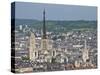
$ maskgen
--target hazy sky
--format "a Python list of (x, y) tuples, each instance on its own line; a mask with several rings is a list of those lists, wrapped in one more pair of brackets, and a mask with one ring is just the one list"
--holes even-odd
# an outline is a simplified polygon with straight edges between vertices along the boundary
[(46, 19), (49, 20), (96, 20), (97, 18), (97, 7), (85, 6), (68, 5), (64, 5), (52, 4), (44, 4), (34, 3), (20, 2), (16, 2), (16, 9), (15, 7), (16, 11), (15, 9), (16, 13), (16, 18), (25, 19), (35, 19), (42, 20), (43, 12), (44, 8), (46, 12)]

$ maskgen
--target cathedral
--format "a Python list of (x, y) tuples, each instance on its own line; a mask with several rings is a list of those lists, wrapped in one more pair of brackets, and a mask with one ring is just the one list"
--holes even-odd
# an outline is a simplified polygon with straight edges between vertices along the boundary
[[(39, 39), (40, 45), (40, 47), (36, 47), (36, 43), (38, 40), (36, 38), (34, 33), (32, 31), (31, 33), (29, 43), (29, 59), (33, 61), (44, 62), (51, 62), (53, 57), (55, 58), (56, 54), (56, 50), (52, 48), (52, 46), (53, 40), (49, 40), (46, 33), (46, 29), (45, 16), (45, 9), (43, 12), (43, 26), (41, 39)], [(48, 43), (52, 42), (51, 43), (51, 44)]]

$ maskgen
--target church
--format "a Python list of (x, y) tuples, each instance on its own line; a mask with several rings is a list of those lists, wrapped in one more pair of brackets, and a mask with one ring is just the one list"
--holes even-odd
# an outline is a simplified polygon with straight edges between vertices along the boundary
[[(35, 35), (32, 31), (31, 33), (29, 43), (29, 59), (33, 61), (43, 62), (47, 62), (51, 63), (53, 58), (56, 58), (56, 52), (57, 50), (56, 49), (52, 47), (53, 41), (53, 40), (48, 39), (46, 32), (46, 25), (45, 21), (46, 23), (45, 16), (45, 9), (43, 12), (43, 26), (41, 39), (36, 39)], [(38, 40), (40, 44), (40, 47), (37, 47), (36, 44)]]

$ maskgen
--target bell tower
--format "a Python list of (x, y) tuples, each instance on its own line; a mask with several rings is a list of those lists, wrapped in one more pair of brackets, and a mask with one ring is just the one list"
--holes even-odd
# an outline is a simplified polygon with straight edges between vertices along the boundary
[(84, 44), (83, 56), (82, 57), (84, 62), (86, 62), (89, 58), (89, 49), (87, 47), (87, 41), (85, 39)]
[(30, 44), (29, 49), (29, 56), (30, 60), (33, 60), (34, 59), (34, 55), (33, 55), (35, 48), (35, 37), (34, 33), (31, 32), (30, 38), (29, 41), (29, 46)]

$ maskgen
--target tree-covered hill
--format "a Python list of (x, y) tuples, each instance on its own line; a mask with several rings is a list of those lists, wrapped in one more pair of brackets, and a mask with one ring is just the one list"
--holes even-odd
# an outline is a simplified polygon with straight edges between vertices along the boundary
[[(83, 29), (81, 30), (88, 29), (97, 29), (97, 21), (86, 21), (82, 20), (76, 21), (63, 21), (57, 20), (55, 21), (51, 20), (47, 20), (46, 23), (46, 27), (48, 31), (66, 31), (64, 32), (71, 30), (75, 30), (79, 29), (77, 30), (81, 29), (79, 30)], [(24, 19), (16, 19), (15, 21), (17, 26), (18, 25), (31, 25), (29, 26), (37, 29), (42, 29), (43, 23), (43, 22), (38, 20)]]

